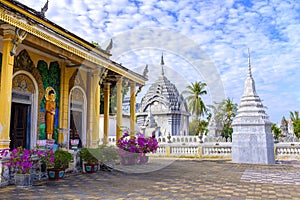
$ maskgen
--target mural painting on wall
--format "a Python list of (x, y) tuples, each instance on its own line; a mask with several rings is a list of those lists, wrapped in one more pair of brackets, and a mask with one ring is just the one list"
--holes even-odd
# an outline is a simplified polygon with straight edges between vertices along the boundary
[(39, 138), (40, 140), (47, 139), (54, 139), (57, 143), (58, 139), (58, 135), (57, 131), (58, 127), (59, 105), (60, 93), (60, 73), (59, 64), (56, 62), (51, 62), (48, 70), (47, 63), (43, 61), (39, 61), (37, 67), (38, 70), (42, 78), (43, 83), (45, 92), (45, 95), (41, 102), (40, 107), (40, 112), (45, 112), (45, 118), (44, 122), (40, 124), (40, 133)]

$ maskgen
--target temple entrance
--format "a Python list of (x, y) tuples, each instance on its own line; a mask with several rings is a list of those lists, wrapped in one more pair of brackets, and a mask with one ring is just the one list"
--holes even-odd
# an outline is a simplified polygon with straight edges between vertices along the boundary
[(75, 140), (78, 140), (78, 148), (81, 148), (82, 146), (82, 139), (81, 141), (82, 135), (82, 120), (83, 122), (82, 116), (82, 112), (78, 111), (71, 110), (70, 119), (70, 144), (68, 145), (72, 146), (71, 142)]
[(30, 113), (31, 106), (27, 104), (24, 104), (12, 102), (11, 111), (10, 137), (11, 140), (10, 145), (10, 150), (21, 146), (24, 148), (29, 149), (30, 147)]

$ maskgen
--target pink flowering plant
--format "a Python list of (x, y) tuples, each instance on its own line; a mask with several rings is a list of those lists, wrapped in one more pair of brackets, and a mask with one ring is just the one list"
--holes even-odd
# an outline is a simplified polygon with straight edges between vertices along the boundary
[(125, 132), (121, 138), (117, 141), (118, 151), (120, 155), (121, 159), (121, 163), (126, 164), (144, 164), (146, 163), (148, 159), (145, 155), (147, 153), (155, 153), (158, 148), (158, 144), (157, 140), (153, 137), (145, 137), (144, 134), (139, 133), (137, 136), (130, 137), (129, 133)]
[(21, 174), (29, 174), (35, 162), (39, 159), (41, 159), (49, 162), (50, 163), (54, 161), (54, 158), (52, 150), (48, 151), (44, 151), (35, 149), (31, 150), (25, 149), (21, 147), (20, 147), (13, 149), (10, 154), (10, 157), (6, 164), (6, 166), (16, 172), (14, 173)]
[(140, 133), (136, 136), (130, 137), (128, 132), (125, 132), (121, 138), (117, 141), (117, 145), (120, 150), (122, 150), (133, 153), (155, 153), (158, 147), (158, 143), (156, 139), (152, 137), (145, 137), (144, 134)]
[(13, 169), (16, 173), (21, 174), (26, 174), (30, 173), (30, 169), (31, 169), (33, 165), (33, 162), (32, 157), (33, 153), (32, 151), (27, 149), (23, 149), (22, 147), (18, 147), (18, 148), (13, 149), (10, 154), (10, 158), (8, 162), (6, 164), (9, 168)]
[(54, 151), (51, 149), (47, 149), (45, 150), (41, 150), (37, 152), (38, 156), (42, 163), (46, 164), (47, 167), (53, 167), (54, 161)]
[(3, 157), (4, 159), (9, 153), (9, 149), (0, 149), (0, 161)]

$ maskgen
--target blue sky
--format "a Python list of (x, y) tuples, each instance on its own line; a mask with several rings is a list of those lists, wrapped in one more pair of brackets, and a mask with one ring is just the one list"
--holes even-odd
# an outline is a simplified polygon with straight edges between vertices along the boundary
[[(260, 1), (207, 0), (203, 1), (197, 0), (173, 1), (169, 0), (161, 1), (156, 0), (138, 1), (132, 0), (50, 0), (46, 17), (50, 20), (65, 28), (88, 41), (96, 41), (105, 48), (111, 37), (115, 41), (112, 59), (123, 64), (126, 68), (141, 72), (145, 65), (149, 64), (149, 81), (144, 89), (146, 91), (148, 85), (155, 81), (160, 72), (160, 55), (164, 52), (166, 76), (178, 87), (180, 93), (189, 83), (200, 80), (208, 83), (209, 95), (204, 98), (207, 104), (229, 97), (239, 104), (242, 95), (247, 72), (248, 61), (247, 49), (250, 48), (251, 56), (252, 73), (256, 84), (256, 89), (273, 123), (278, 123), (283, 115), (289, 119), (289, 111), (299, 110), (300, 100), (300, 93), (298, 89), (300, 85), (300, 73), (298, 69), (300, 64), (300, 5), (298, 0), (276, 0)], [(39, 11), (47, 0), (21, 0), (24, 4)]]

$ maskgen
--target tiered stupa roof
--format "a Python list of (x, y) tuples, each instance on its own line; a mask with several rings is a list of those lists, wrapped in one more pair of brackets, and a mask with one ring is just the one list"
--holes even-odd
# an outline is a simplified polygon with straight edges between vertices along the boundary
[(180, 95), (175, 85), (169, 81), (165, 75), (164, 74), (164, 63), (163, 56), (162, 54), (161, 61), (161, 73), (159, 77), (150, 87), (144, 97), (143, 97), (139, 107), (139, 112), (146, 112), (147, 109), (149, 105), (156, 101), (161, 103), (164, 104), (166, 110), (162, 110), (162, 111), (173, 112), (180, 111), (182, 106), (185, 102), (182, 95)]
[(254, 79), (253, 79), (251, 71), (250, 56), (249, 49), (248, 52), (248, 76), (245, 82), (244, 91), (244, 93), (241, 99), (241, 102), (238, 110), (238, 114), (235, 119), (234, 123), (242, 122), (238, 119), (242, 117), (242, 118), (246, 117), (247, 118), (257, 118), (256, 122), (259, 123), (270, 123), (269, 121), (269, 117), (266, 113), (265, 108), (262, 103), (261, 99), (259, 97), (256, 92)]

